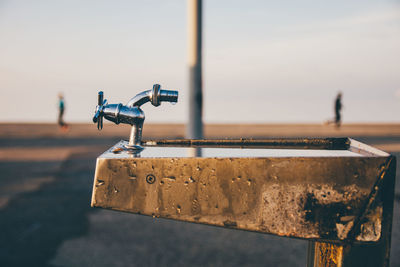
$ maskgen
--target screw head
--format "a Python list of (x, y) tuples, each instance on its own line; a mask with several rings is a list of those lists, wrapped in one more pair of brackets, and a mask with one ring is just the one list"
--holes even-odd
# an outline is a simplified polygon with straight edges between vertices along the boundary
[(152, 184), (156, 181), (156, 177), (152, 174), (150, 174), (146, 176), (146, 179), (147, 183)]

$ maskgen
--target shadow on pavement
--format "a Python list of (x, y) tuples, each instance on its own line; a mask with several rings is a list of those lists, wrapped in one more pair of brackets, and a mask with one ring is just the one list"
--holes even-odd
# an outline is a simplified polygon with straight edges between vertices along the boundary
[[(54, 181), (42, 185), (35, 191), (20, 194), (10, 200), (6, 206), (0, 210), (0, 266), (51, 266), (50, 261), (63, 266), (164, 266), (266, 266), (305, 266), (306, 245), (305, 241), (288, 239), (254, 233), (179, 222), (104, 210), (97, 210), (90, 208), (90, 201), (95, 162), (98, 152), (73, 154), (64, 162), (54, 177)], [(397, 196), (393, 226), (391, 264), (396, 267), (399, 262), (399, 202)], [(40, 168), (45, 175), (51, 175), (47, 169), (49, 164), (45, 162), (29, 167), (35, 170), (34, 176), (40, 175)], [(28, 165), (14, 163), (9, 163), (8, 168), (28, 168)], [(11, 180), (13, 171), (8, 173), (1, 173), (1, 180), (5, 175)], [(398, 182), (396, 193), (400, 192)], [(20, 176), (24, 173), (19, 169)], [(399, 152), (394, 155), (400, 156)]]
[(22, 193), (11, 199), (5, 207), (0, 210), (0, 266), (49, 266), (47, 264), (54, 255), (62, 242), (71, 238), (83, 235), (88, 232), (88, 214), (94, 211), (90, 207), (91, 186), (94, 168), (95, 155), (85, 153), (72, 156), (63, 163), (60, 170), (55, 176), (53, 182), (43, 184), (37, 191)]

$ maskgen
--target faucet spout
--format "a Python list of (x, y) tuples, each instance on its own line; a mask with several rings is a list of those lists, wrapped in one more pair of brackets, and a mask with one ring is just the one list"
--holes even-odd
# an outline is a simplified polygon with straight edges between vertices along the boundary
[(150, 101), (151, 101), (151, 90), (147, 90), (140, 93), (135, 96), (130, 100), (129, 101), (126, 106), (131, 107), (139, 107), (144, 104)]
[(127, 104), (128, 107), (135, 107), (133, 106), (139, 107), (144, 104), (148, 102), (151, 102), (153, 106), (158, 106), (163, 102), (167, 102), (176, 103), (178, 100), (178, 93), (177, 91), (167, 90), (162, 90), (160, 85), (158, 84), (154, 84), (152, 90), (148, 90), (140, 93), (138, 94), (130, 100)]

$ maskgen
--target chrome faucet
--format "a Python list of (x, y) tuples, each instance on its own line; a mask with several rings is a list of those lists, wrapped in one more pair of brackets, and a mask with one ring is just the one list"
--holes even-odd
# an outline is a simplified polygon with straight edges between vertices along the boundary
[(107, 100), (103, 100), (104, 96), (102, 90), (98, 94), (98, 104), (96, 107), (95, 114), (93, 118), (93, 122), (96, 123), (99, 130), (103, 129), (103, 117), (117, 124), (122, 123), (128, 124), (132, 126), (130, 135), (129, 142), (126, 148), (132, 151), (140, 151), (144, 148), (141, 145), (142, 131), (145, 115), (140, 106), (148, 102), (155, 106), (159, 106), (163, 102), (167, 102), (176, 103), (178, 99), (178, 92), (170, 90), (162, 90), (160, 84), (154, 84), (152, 90), (148, 90), (138, 94), (129, 101), (127, 105), (119, 104), (108, 104)]

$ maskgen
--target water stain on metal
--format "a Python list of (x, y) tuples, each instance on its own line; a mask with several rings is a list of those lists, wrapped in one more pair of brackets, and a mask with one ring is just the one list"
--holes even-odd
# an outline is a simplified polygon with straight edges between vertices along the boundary
[(96, 184), (96, 188), (97, 187), (104, 185), (106, 183), (102, 180), (98, 179)]
[(118, 147), (112, 150), (112, 152), (116, 154), (121, 152), (125, 150), (124, 149), (120, 147)]
[[(321, 158), (297, 158), (126, 158), (112, 159), (108, 158), (98, 159), (98, 167), (96, 173), (97, 185), (101, 181), (108, 185), (95, 188), (92, 205), (148, 215), (152, 215), (187, 221), (234, 228), (299, 238), (339, 242), (348, 239), (349, 232), (368, 197), (379, 172), (379, 167), (386, 159), (377, 157)], [(355, 236), (359, 242), (372, 242), (379, 240), (382, 227), (382, 206), (377, 195), (378, 202), (369, 208), (370, 214), (366, 215), (359, 227), (360, 233)], [(147, 176), (154, 175), (154, 182), (149, 184)], [(113, 185), (120, 191), (117, 195), (113, 191)], [(155, 183), (156, 176), (159, 182)]]
[(234, 221), (227, 220), (223, 222), (224, 226), (229, 228), (233, 228), (237, 226), (237, 223)]
[(163, 178), (166, 179), (170, 181), (176, 181), (176, 177), (174, 176), (170, 176)]
[(133, 181), (137, 180), (137, 177), (135, 176), (129, 176), (129, 178), (128, 179), (132, 181)]

